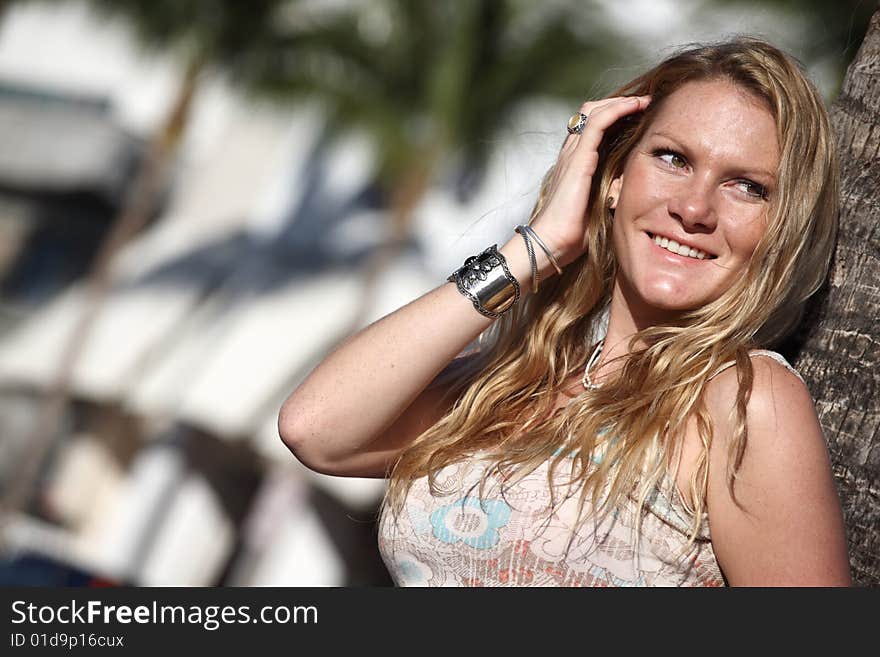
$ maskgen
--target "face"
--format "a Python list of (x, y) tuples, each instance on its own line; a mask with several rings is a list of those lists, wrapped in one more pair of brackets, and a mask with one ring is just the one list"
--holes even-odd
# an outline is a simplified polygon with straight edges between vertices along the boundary
[(614, 198), (613, 243), (619, 267), (614, 294), (623, 296), (634, 317), (657, 318), (700, 307), (720, 297), (743, 272), (765, 229), (780, 157), (775, 121), (768, 108), (758, 98), (726, 81), (688, 82), (666, 99), (638, 144), (628, 156), (621, 177), (612, 181), (611, 194)]

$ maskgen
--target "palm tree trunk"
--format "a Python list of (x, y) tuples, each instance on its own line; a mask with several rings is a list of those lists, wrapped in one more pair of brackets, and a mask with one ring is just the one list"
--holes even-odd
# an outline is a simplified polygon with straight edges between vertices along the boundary
[(832, 110), (832, 120), (838, 136), (842, 173), (840, 235), (826, 295), (808, 319), (808, 333), (796, 364), (810, 385), (831, 455), (846, 520), (853, 581), (862, 586), (880, 585), (880, 366), (880, 230), (880, 78), (880, 10), (873, 17), (863, 44), (848, 70), (842, 91)]
[(84, 284), (85, 296), (80, 316), (71, 333), (61, 358), (55, 378), (51, 384), (28, 439), (22, 461), (6, 489), (2, 501), (2, 520), (7, 520), (11, 514), (26, 507), (34, 491), (35, 480), (41, 465), (58, 431), (60, 421), (70, 399), (72, 379), (76, 364), (96, 319), (112, 285), (112, 263), (122, 248), (146, 225), (156, 208), (158, 196), (165, 182), (172, 157), (187, 123), (199, 75), (203, 67), (203, 59), (197, 56), (192, 59), (185, 72), (171, 107), (162, 125), (148, 145), (147, 152), (121, 210), (97, 253), (90, 272)]

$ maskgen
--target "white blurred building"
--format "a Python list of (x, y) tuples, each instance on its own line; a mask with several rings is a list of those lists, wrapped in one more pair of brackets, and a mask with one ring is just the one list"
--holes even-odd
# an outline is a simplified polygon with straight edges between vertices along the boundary
[[(109, 578), (147, 585), (330, 585), (384, 583), (370, 524), (385, 481), (329, 477), (304, 469), (283, 446), (276, 431), (279, 404), (327, 351), (350, 330), (364, 292), (357, 259), (381, 237), (383, 215), (353, 201), (371, 175), (371, 149), (354, 138), (317, 151), (318, 115), (308, 107), (265, 109), (235, 95), (217, 78), (202, 85), (179, 159), (174, 186), (160, 216), (127, 246), (114, 263), (114, 281), (73, 372), (74, 403), (37, 502), (52, 522), (19, 515), (5, 529), (6, 550), (43, 550)], [(0, 156), (0, 184), (61, 180), (75, 190), (100, 190), (120, 184), (116, 159), (138, 152), (139, 140), (155, 128), (171, 98), (178, 73), (173, 62), (136, 55), (123, 28), (99, 23), (84, 9), (66, 4), (54, 7), (24, 6), (10, 10), (0, 32), (0, 83), (27, 94), (47, 94), (61, 100), (86, 97), (102, 111), (85, 115), (94, 128), (69, 134), (69, 103), (58, 102), (57, 140)], [(488, 242), (501, 240), (526, 215), (541, 174), (554, 154), (544, 139), (530, 144), (512, 139), (513, 153), (500, 151), (484, 191), (466, 208), (439, 192), (431, 192), (417, 215), (420, 254), (408, 250), (383, 276), (365, 318), (371, 322), (441, 283), (450, 269)], [(84, 309), (82, 285), (59, 286), (43, 303), (20, 309), (0, 337), (0, 408), (14, 409), (0, 421), (10, 470), (44, 394), (57, 376), (59, 363)], [(9, 113), (0, 101), (0, 134), (13, 134), (34, 123), (32, 112)], [(522, 148), (539, 148), (539, 156), (522, 157)]]

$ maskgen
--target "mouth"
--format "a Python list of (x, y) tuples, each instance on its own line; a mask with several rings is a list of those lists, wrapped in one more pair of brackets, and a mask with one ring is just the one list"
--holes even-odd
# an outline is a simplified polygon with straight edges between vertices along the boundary
[(646, 231), (649, 238), (653, 241), (655, 245), (673, 254), (688, 258), (700, 260), (706, 260), (717, 259), (717, 255), (707, 252), (692, 245), (681, 243), (671, 238)]

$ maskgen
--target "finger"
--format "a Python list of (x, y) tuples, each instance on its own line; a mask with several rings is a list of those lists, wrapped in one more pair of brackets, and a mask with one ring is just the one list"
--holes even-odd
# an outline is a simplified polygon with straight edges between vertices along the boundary
[(633, 98), (638, 98), (638, 96), (615, 96), (593, 101), (585, 101), (582, 105), (580, 111), (585, 114), (590, 115), (591, 113), (613, 104), (629, 100)]
[[(646, 98), (647, 97), (629, 96), (622, 96), (618, 97), (612, 97), (596, 101), (588, 101), (582, 104), (578, 112), (588, 117), (587, 124), (591, 121), (594, 115), (616, 105), (630, 103), (634, 99)], [(581, 141), (580, 137), (587, 128), (586, 125), (581, 133), (569, 133), (564, 140), (562, 150), (571, 150)]]
[(646, 108), (650, 101), (650, 96), (638, 96), (618, 99), (594, 110), (590, 115), (585, 126), (576, 143), (575, 150), (580, 151), (593, 151), (597, 150), (606, 130), (622, 117), (633, 114)]
[[(555, 188), (562, 180), (574, 175), (576, 179), (581, 179), (584, 174), (592, 175), (598, 162), (598, 147), (606, 129), (621, 117), (644, 108), (650, 101), (649, 96), (630, 96), (626, 97), (616, 97), (600, 101), (585, 103), (581, 106), (581, 113), (588, 117), (582, 131), (569, 134), (558, 157), (552, 180), (551, 187)], [(593, 108), (589, 115), (584, 111)]]
[[(591, 113), (600, 109), (608, 104), (617, 100), (625, 99), (625, 97), (613, 97), (595, 101), (586, 101), (578, 108), (578, 113), (589, 117)], [(569, 141), (580, 136), (580, 132), (569, 132), (565, 139)], [(571, 117), (573, 120), (574, 116)]]

